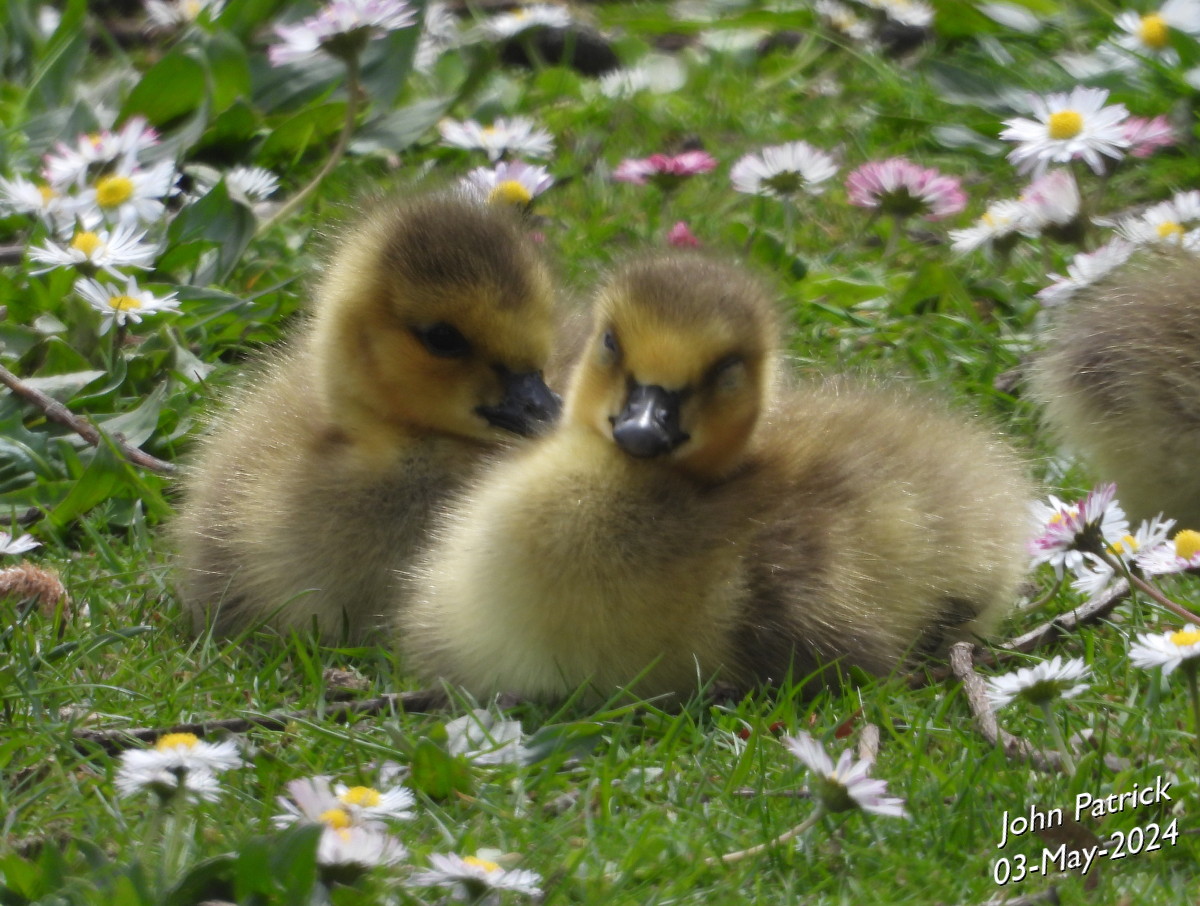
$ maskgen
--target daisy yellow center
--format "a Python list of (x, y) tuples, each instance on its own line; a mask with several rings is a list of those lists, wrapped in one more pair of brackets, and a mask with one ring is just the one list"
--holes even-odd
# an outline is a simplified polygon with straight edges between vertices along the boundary
[(336, 830), (343, 830), (349, 828), (352, 822), (349, 814), (345, 810), (338, 808), (323, 811), (318, 817), (318, 820)]
[(1047, 122), (1049, 137), (1054, 140), (1065, 140), (1073, 138), (1079, 135), (1083, 128), (1083, 116), (1075, 110), (1060, 110), (1050, 115)]
[(1177, 533), (1174, 538), (1175, 549), (1178, 556), (1186, 560), (1191, 560), (1200, 550), (1200, 533), (1194, 530), (1186, 529)]
[(43, 204), (47, 204), (58, 197), (58, 193), (48, 185), (41, 185), (37, 187), (43, 201)]
[(377, 807), (381, 801), (381, 794), (375, 789), (362, 786), (356, 786), (348, 789), (338, 797), (340, 801), (348, 805), (362, 807)]
[(527, 205), (532, 199), (532, 193), (517, 180), (504, 180), (497, 184), (487, 197), (490, 203), (498, 202), (519, 205)]
[(1170, 641), (1177, 646), (1184, 647), (1200, 643), (1200, 631), (1188, 629), (1177, 631), (1171, 634)]
[(100, 247), (102, 242), (98, 234), (92, 231), (81, 231), (76, 233), (71, 242), (71, 248), (81, 252), (88, 257), (92, 256)]
[[(157, 742), (155, 748), (161, 752), (176, 748), (192, 749), (199, 743), (196, 735), (189, 733), (170, 733), (162, 736)], [(115, 308), (119, 307), (110, 300), (110, 304)], [(136, 302), (133, 307), (137, 307)]]
[(1119, 555), (1124, 553), (1128, 549), (1134, 551), (1139, 550), (1139, 544), (1133, 536), (1126, 534), (1121, 540), (1111, 545), (1110, 550), (1114, 553)]
[(1157, 225), (1156, 230), (1157, 236), (1161, 239), (1165, 240), (1175, 238), (1181, 236), (1184, 232), (1183, 228), (1179, 223), (1171, 221), (1165, 221)]
[(199, 15), (204, 8), (204, 4), (198, 0), (189, 0), (181, 5), (184, 14), (189, 20), (193, 20), (197, 19)]
[(133, 195), (134, 187), (132, 180), (127, 177), (114, 175), (102, 177), (96, 182), (96, 200), (99, 205), (106, 208), (117, 207), (130, 199)]
[(462, 859), (464, 863), (473, 867), (480, 868), (486, 872), (491, 873), (498, 871), (500, 867), (498, 863), (472, 856), (467, 856)]
[(1169, 27), (1162, 15), (1156, 14), (1150, 14), (1142, 17), (1137, 32), (1137, 36), (1145, 46), (1155, 50), (1160, 50), (1167, 46), (1169, 39)]
[[(137, 299), (131, 296), (124, 294), (109, 296), (108, 302), (109, 306), (117, 311), (129, 311), (138, 309), (142, 307), (142, 303)], [(191, 734), (169, 734), (169, 736), (187, 736)], [(194, 745), (195, 737), (193, 736), (193, 741), (192, 745)]]

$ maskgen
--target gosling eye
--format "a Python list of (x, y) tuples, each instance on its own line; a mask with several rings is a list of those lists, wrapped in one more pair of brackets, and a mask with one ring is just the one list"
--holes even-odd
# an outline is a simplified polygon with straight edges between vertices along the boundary
[(742, 386), (746, 377), (746, 367), (744, 359), (737, 355), (730, 355), (716, 363), (709, 371), (706, 382), (718, 392), (726, 392), (735, 390)]
[(432, 325), (414, 327), (413, 332), (418, 339), (432, 355), (442, 358), (465, 358), (471, 351), (471, 346), (469, 342), (457, 328), (447, 322), (438, 322)]
[(607, 365), (616, 363), (620, 357), (620, 349), (614, 331), (610, 328), (604, 332), (602, 339), (602, 347), (600, 351), (600, 358), (603, 363)]

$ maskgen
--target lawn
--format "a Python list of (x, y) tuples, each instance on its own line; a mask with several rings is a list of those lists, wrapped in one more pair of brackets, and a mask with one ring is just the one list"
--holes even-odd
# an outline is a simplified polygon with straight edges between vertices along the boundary
[[(449, 856), (470, 857), (476, 873), (511, 890), (459, 885), (463, 899), (599, 904), (764, 903), (1197, 903), (1197, 718), (1194, 661), (1168, 675), (1130, 660), (1140, 635), (1180, 629), (1180, 617), (1153, 597), (1196, 609), (1195, 577), (1169, 576), (1131, 593), (1117, 575), (1080, 590), (1040, 563), (1009, 620), (967, 660), (808, 695), (789, 685), (738, 699), (706, 687), (686, 703), (643, 700), (616, 690), (605, 703), (436, 702), (389, 649), (336, 647), (259, 630), (231, 639), (192, 635), (176, 595), (166, 532), (192, 444), (260, 353), (293, 330), (334, 239), (370, 196), (447, 187), (494, 163), (449, 126), (527, 117), (541, 145), (494, 156), (543, 168), (553, 184), (528, 193), (529, 218), (570, 302), (582, 302), (609, 266), (637, 250), (683, 243), (737, 256), (770, 283), (786, 316), (789, 365), (800, 375), (856, 374), (906, 382), (994, 425), (1025, 458), (1043, 496), (1078, 502), (1097, 478), (1050, 444), (1021, 372), (1055, 303), (1082, 285), (1079, 258), (1170, 237), (1146, 210), (1199, 187), (1200, 10), (1181, 2), (1014, 0), (1008, 3), (703, 0), (584, 4), (508, 17), (493, 3), (427, 8), (305, 48), (295, 33), (322, 5), (259, 0), (213, 4), (10, 0), (0, 12), (0, 378), (0, 541), (40, 545), (0, 555), (0, 602), (0, 904), (443, 903), (454, 886), (419, 886)], [(1141, 126), (1113, 148), (1049, 167), (1078, 186), (1080, 206), (1061, 219), (1003, 232), (995, 203), (1019, 198), (1037, 174), (1013, 158), (1012, 120), (1038, 118), (1038, 100), (1085, 88)], [(388, 848), (348, 866), (328, 856), (320, 820), (276, 821), (299, 782), (316, 777), (413, 801), (381, 820)], [(227, 765), (202, 796), (129, 785), (130, 755), (180, 731), (220, 746)], [(845, 750), (867, 758), (904, 815), (835, 808), (826, 784), (790, 750), (807, 733), (836, 761)], [(1087, 664), (1086, 686), (1038, 705), (1021, 699), (991, 711), (978, 683), (1053, 659)], [(802, 141), (829, 171), (750, 192), (738, 163), (765, 148)], [(909, 190), (879, 191), (871, 167), (896, 157)], [(323, 525), (300, 525), (295, 544), (321, 549)], [(481, 756), (482, 725), (513, 742)], [(375, 13), (405, 4), (334, 2)]]

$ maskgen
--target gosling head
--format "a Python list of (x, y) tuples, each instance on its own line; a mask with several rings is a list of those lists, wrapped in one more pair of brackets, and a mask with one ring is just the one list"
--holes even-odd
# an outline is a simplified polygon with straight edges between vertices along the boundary
[(622, 268), (600, 290), (593, 313), (593, 335), (571, 381), (566, 407), (568, 419), (597, 431), (631, 457), (662, 460), (701, 481), (719, 480), (740, 462), (770, 392), (772, 363), (779, 332), (772, 304), (762, 287), (742, 269), (694, 255), (675, 254), (644, 258)]
[(540, 434), (559, 416), (560, 400), (543, 382), (542, 371), (550, 356), (554, 330), (554, 291), (549, 273), (512, 211), (449, 194), (383, 205), (341, 243), (321, 293), (315, 320), (318, 378), (334, 416), (365, 421), (371, 426), (387, 424), (411, 431), (440, 433), (486, 442), (512, 435)]

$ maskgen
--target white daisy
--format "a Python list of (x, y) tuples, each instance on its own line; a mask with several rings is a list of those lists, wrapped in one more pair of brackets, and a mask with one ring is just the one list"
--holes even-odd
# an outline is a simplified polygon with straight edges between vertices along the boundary
[(1072, 580), (1071, 586), (1086, 597), (1095, 597), (1105, 590), (1113, 580), (1116, 574), (1114, 568), (1105, 560), (1090, 553), (1083, 553), (1083, 562), (1076, 567), (1075, 572), (1076, 578)]
[(908, 817), (902, 798), (886, 796), (886, 781), (868, 777), (873, 762), (869, 759), (855, 761), (849, 749), (843, 750), (835, 766), (819, 742), (809, 734), (802, 732), (795, 736), (783, 736), (780, 742), (812, 772), (815, 793), (827, 811), (836, 812), (854, 809), (891, 817)]
[(395, 786), (382, 790), (373, 787), (359, 786), (350, 787), (340, 783), (333, 785), (333, 794), (339, 803), (358, 818), (358, 824), (378, 820), (411, 820), (414, 816), (415, 798), (411, 791), (402, 786)]
[(687, 75), (685, 67), (677, 58), (666, 54), (648, 54), (639, 60), (634, 66), (616, 69), (601, 76), (597, 84), (600, 94), (612, 99), (626, 99), (642, 91), (658, 94), (668, 94), (679, 90), (686, 82)]
[(1177, 247), (1187, 247), (1189, 230), (1200, 225), (1200, 192), (1194, 191), (1176, 193), (1172, 199), (1153, 205), (1137, 216), (1121, 219), (1116, 226), (1121, 236), (1136, 245), (1165, 245)]
[(547, 3), (539, 3), (519, 7), (511, 11), (497, 14), (482, 21), (468, 33), (471, 38), (481, 38), (494, 41), (505, 40), (532, 28), (540, 27), (557, 28), (568, 28), (573, 22), (571, 14), (565, 7)]
[(115, 783), (122, 795), (131, 795), (144, 790), (151, 790), (165, 799), (180, 793), (196, 799), (215, 800), (220, 792), (215, 775), (242, 765), (243, 761), (234, 742), (227, 740), (214, 744), (201, 741), (192, 733), (172, 733), (161, 736), (153, 749), (132, 749), (122, 753)]
[(203, 17), (210, 21), (219, 16), (224, 6), (224, 0), (146, 0), (145, 6), (147, 15), (152, 24), (167, 28), (183, 26), (199, 21)]
[(989, 700), (993, 709), (997, 710), (1018, 698), (1022, 698), (1034, 704), (1039, 704), (1057, 698), (1071, 698), (1085, 691), (1089, 684), (1081, 682), (1090, 675), (1090, 669), (1082, 659), (1064, 661), (1060, 656), (1056, 656), (1032, 667), (1020, 668), (1013, 672), (986, 680)]
[(485, 710), (475, 709), (469, 713), (446, 724), (447, 744), (450, 754), (455, 756), (462, 755), (474, 763), (482, 765), (515, 764), (525, 763), (529, 751), (522, 745), (523, 731), (521, 722), (504, 720)]
[(1142, 549), (1134, 558), (1135, 563), (1147, 574), (1158, 575), (1179, 572), (1200, 567), (1200, 531), (1185, 529), (1178, 532), (1169, 542), (1164, 540), (1153, 546)]
[(146, 231), (138, 231), (136, 224), (118, 224), (111, 230), (77, 230), (66, 246), (48, 240), (43, 246), (29, 249), (30, 260), (50, 266), (30, 271), (34, 274), (43, 273), (55, 267), (73, 266), (77, 267), (85, 265), (101, 269), (120, 279), (126, 277), (117, 268), (124, 267), (149, 268), (153, 262), (158, 250), (156, 245), (144, 242)]
[(406, 860), (409, 854), (407, 848), (397, 839), (384, 831), (375, 828), (347, 823), (346, 812), (334, 810), (324, 815), (320, 823), (325, 826), (319, 839), (316, 857), (318, 865), (325, 867), (352, 867), (366, 869), (382, 866), (396, 865)]
[(814, 195), (821, 194), (825, 189), (824, 183), (837, 173), (837, 165), (829, 154), (803, 141), (793, 142), (764, 148), (757, 154), (748, 154), (739, 159), (731, 169), (730, 176), (733, 187), (737, 192), (774, 197), (792, 197), (803, 191)]
[(224, 174), (226, 185), (232, 194), (239, 196), (251, 203), (264, 200), (273, 194), (278, 188), (279, 183), (278, 178), (272, 171), (264, 168), (239, 166), (233, 168)]
[(1080, 157), (1097, 173), (1104, 172), (1103, 156), (1120, 159), (1129, 143), (1120, 125), (1129, 113), (1122, 104), (1106, 105), (1108, 90), (1078, 86), (1069, 93), (1054, 93), (1043, 97), (1035, 96), (1030, 100), (1035, 119), (1016, 118), (1003, 122), (1007, 128), (999, 134), (1002, 139), (1018, 142), (1018, 146), (1007, 156), (1021, 172), (1033, 172), (1040, 175), (1050, 163), (1065, 163)]
[(136, 167), (143, 153), (158, 144), (158, 133), (143, 116), (133, 116), (116, 131), (106, 129), (98, 132), (78, 135), (74, 147), (59, 141), (54, 151), (43, 158), (43, 171), (50, 184), (64, 191), (69, 187), (83, 188), (89, 180), (108, 170), (128, 171)]
[(1136, 666), (1146, 669), (1161, 666), (1163, 670), (1163, 676), (1167, 676), (1182, 664), (1192, 662), (1200, 656), (1200, 627), (1192, 625), (1184, 629), (1157, 634), (1153, 633), (1141, 634), (1130, 648), (1130, 659)]
[(16, 537), (5, 531), (0, 531), (0, 555), (16, 555), (25, 553), (39, 546), (41, 542), (28, 535)]
[(179, 303), (174, 292), (162, 297), (157, 297), (149, 291), (140, 289), (134, 277), (129, 276), (124, 289), (83, 277), (75, 282), (75, 289), (103, 318), (100, 333), (106, 333), (114, 323), (122, 327), (130, 323), (140, 323), (143, 316), (165, 311), (178, 311)]
[(45, 183), (37, 183), (21, 177), (10, 179), (0, 178), (0, 209), (10, 213), (34, 214), (52, 231), (58, 232), (74, 220), (76, 200)]
[(1066, 277), (1055, 274), (1049, 275), (1053, 283), (1035, 294), (1044, 306), (1057, 305), (1069, 299), (1076, 291), (1099, 281), (1127, 261), (1136, 249), (1135, 245), (1120, 237), (1115, 237), (1106, 244), (1089, 253), (1077, 253), (1068, 266)]
[(1049, 563), (1060, 576), (1065, 568), (1075, 572), (1084, 565), (1084, 552), (1102, 554), (1129, 534), (1128, 520), (1115, 498), (1116, 485), (1109, 483), (1095, 488), (1078, 504), (1067, 504), (1051, 495), (1049, 506), (1039, 501), (1033, 504), (1032, 515), (1038, 534), (1030, 542), (1030, 551), (1033, 557), (1032, 566)]
[(134, 168), (113, 170), (100, 175), (78, 195), (77, 215), (87, 229), (93, 229), (102, 222), (115, 223), (154, 223), (162, 218), (165, 211), (164, 199), (173, 194), (178, 176), (172, 161), (165, 160), (146, 169)]
[(553, 139), (549, 132), (536, 126), (535, 122), (525, 117), (518, 116), (510, 118), (497, 118), (490, 126), (484, 126), (474, 120), (458, 121), (444, 119), (437, 125), (444, 142), (449, 145), (470, 150), (484, 150), (488, 155), (490, 160), (495, 161), (507, 153), (523, 154), (540, 158), (549, 157), (553, 152)]
[(1028, 213), (1024, 202), (1013, 200), (1002, 200), (989, 204), (985, 212), (973, 226), (964, 229), (950, 230), (949, 235), (952, 242), (952, 250), (961, 253), (969, 252), (981, 247), (994, 245), (1014, 236), (1021, 231), (1027, 221)]
[(458, 18), (444, 2), (431, 2), (426, 7), (421, 32), (414, 58), (414, 68), (420, 73), (428, 73), (444, 52), (461, 44), (463, 40)]
[(495, 891), (512, 891), (531, 897), (541, 896), (541, 876), (530, 870), (506, 870), (495, 861), (477, 856), (460, 856), (456, 854), (432, 854), (429, 860), (432, 868), (414, 873), (407, 883), (413, 887), (452, 887), (456, 898), (476, 902), (489, 893)]
[(526, 205), (553, 185), (554, 181), (545, 168), (520, 161), (501, 162), (492, 167), (479, 167), (469, 172), (464, 179), (465, 187), (483, 201)]
[(316, 14), (293, 25), (275, 25), (275, 32), (282, 42), (268, 47), (268, 60), (275, 66), (306, 61), (323, 51), (337, 57), (356, 55), (367, 42), (393, 31), (413, 26), (417, 20), (416, 10), (405, 0), (332, 0)]
[(1114, 44), (1134, 54), (1153, 58), (1171, 66), (1179, 64), (1179, 56), (1171, 45), (1171, 31), (1176, 30), (1192, 35), (1200, 35), (1200, 0), (1169, 0), (1156, 12), (1143, 14), (1133, 11), (1125, 11), (1115, 16), (1114, 23), (1123, 33), (1113, 40)]

